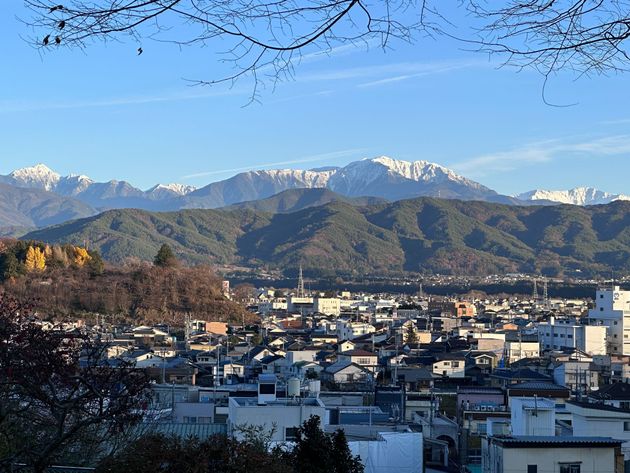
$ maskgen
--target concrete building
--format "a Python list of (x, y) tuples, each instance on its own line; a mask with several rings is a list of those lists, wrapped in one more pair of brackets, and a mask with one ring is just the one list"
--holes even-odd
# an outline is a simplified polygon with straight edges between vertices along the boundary
[(314, 301), (314, 312), (334, 316), (339, 316), (341, 312), (341, 307), (339, 298), (331, 298), (317, 297)]
[(539, 348), (539, 342), (525, 342), (509, 341), (505, 343), (505, 347), (508, 363), (512, 363), (525, 358), (538, 358), (540, 353)]
[(618, 285), (611, 288), (603, 288), (596, 291), (595, 307), (589, 310), (588, 316), (592, 325), (599, 325), (607, 327), (607, 351), (611, 354), (630, 354), (630, 291), (622, 291)]
[(504, 437), (488, 437), (483, 443), (482, 473), (489, 473), (623, 473), (623, 463), (618, 452), (621, 441), (609, 438), (593, 437), (546, 437), (542, 436)]
[(621, 447), (625, 462), (630, 460), (630, 411), (600, 404), (571, 401), (566, 404), (567, 409), (572, 415), (573, 436), (594, 436), (609, 437), (625, 441)]
[(259, 426), (272, 433), (271, 441), (289, 441), (294, 440), (299, 427), (312, 416), (317, 416), (321, 419), (322, 425), (328, 424), (328, 420), (326, 408), (319, 398), (315, 397), (288, 399), (277, 398), (276, 376), (270, 375), (260, 375), (258, 383), (258, 392), (256, 397), (230, 397), (228, 407), (228, 433), (239, 439), (244, 438), (240, 428), (244, 426)]
[(556, 319), (552, 316), (548, 322), (541, 322), (537, 328), (539, 335), (540, 342), (542, 350), (553, 350), (576, 349), (580, 350), (591, 355), (606, 355), (606, 339), (607, 327), (600, 325), (583, 325), (579, 324), (573, 319)]

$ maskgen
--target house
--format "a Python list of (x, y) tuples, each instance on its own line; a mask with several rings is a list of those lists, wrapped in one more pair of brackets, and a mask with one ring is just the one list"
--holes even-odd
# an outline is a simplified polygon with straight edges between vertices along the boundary
[(572, 435), (568, 436), (556, 435), (556, 407), (554, 401), (532, 397), (520, 397), (511, 399), (511, 418), (508, 427), (505, 420), (489, 420), (487, 426), (487, 436), (482, 439), (482, 473), (544, 473), (548, 472), (561, 473), (598, 473), (602, 472), (619, 473), (623, 472), (623, 458), (620, 447), (623, 441), (608, 437), (594, 436), (592, 432), (587, 436)]
[(622, 409), (610, 406), (585, 402), (569, 401), (566, 405), (567, 410), (572, 414), (572, 421), (573, 435), (578, 436), (594, 436), (609, 437), (624, 441), (622, 448), (626, 461), (630, 460), (630, 410)]
[(336, 324), (336, 335), (339, 340), (352, 340), (360, 336), (367, 334), (374, 333), (376, 330), (374, 326), (370, 324), (361, 322), (354, 322), (342, 320), (338, 320)]
[(560, 473), (623, 473), (623, 463), (620, 459), (619, 448), (622, 442), (611, 438), (591, 437), (520, 436), (490, 436), (483, 440), (482, 459), (482, 473), (545, 473), (549, 472)]
[(447, 353), (436, 357), (437, 359), (432, 365), (432, 371), (434, 375), (451, 378), (464, 378), (465, 374), (466, 360), (464, 356), (460, 354), (453, 354)]
[(599, 373), (595, 370), (595, 365), (587, 361), (570, 360), (562, 362), (553, 368), (553, 378), (555, 383), (568, 388), (575, 393), (585, 393), (599, 389), (598, 388)]
[(521, 332), (510, 332), (506, 334), (505, 349), (506, 357), (509, 364), (524, 358), (538, 358), (540, 355), (540, 347), (537, 334), (525, 334)]
[(404, 366), (396, 369), (395, 371), (398, 383), (404, 383), (407, 391), (419, 391), (422, 389), (429, 389), (435, 376), (430, 370), (423, 366), (418, 366), (404, 367)]
[(262, 372), (266, 374), (279, 374), (286, 365), (285, 357), (280, 355), (268, 355), (260, 360), (259, 363), (262, 367)]
[(378, 358), (376, 354), (365, 350), (357, 349), (339, 353), (338, 356), (338, 360), (353, 363), (355, 363), (360, 366), (365, 367), (371, 370), (371, 371), (375, 371), (378, 364)]
[(370, 370), (353, 362), (345, 361), (339, 361), (329, 366), (322, 371), (321, 376), (322, 380), (336, 383), (336, 384), (359, 383), (371, 382), (372, 374)]
[(597, 391), (589, 393), (589, 399), (593, 402), (601, 403), (608, 406), (630, 410), (630, 384), (626, 382), (620, 382), (600, 387)]

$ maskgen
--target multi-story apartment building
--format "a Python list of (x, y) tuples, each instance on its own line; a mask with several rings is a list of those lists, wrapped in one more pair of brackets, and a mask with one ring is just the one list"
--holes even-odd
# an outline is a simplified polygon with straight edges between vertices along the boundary
[(548, 322), (541, 322), (538, 326), (539, 337), (542, 350), (551, 350), (574, 349), (580, 350), (591, 355), (606, 355), (606, 339), (607, 327), (602, 325), (579, 325), (575, 319), (556, 319), (551, 316)]
[(607, 327), (607, 352), (611, 354), (630, 354), (630, 291), (622, 291), (619, 286), (614, 286), (610, 288), (602, 288), (596, 291), (595, 307), (589, 310), (588, 316), (591, 324), (603, 326)]

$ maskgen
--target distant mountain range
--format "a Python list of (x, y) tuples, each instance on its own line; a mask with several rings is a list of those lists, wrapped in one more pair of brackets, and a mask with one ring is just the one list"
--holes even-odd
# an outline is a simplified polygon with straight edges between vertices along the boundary
[[(376, 203), (380, 199), (392, 201), (425, 196), (449, 199), (474, 200), (519, 205), (566, 203), (580, 205), (602, 204), (617, 200), (630, 200), (628, 196), (607, 193), (590, 188), (579, 188), (568, 191), (532, 191), (512, 197), (500, 194), (445, 167), (426, 161), (409, 162), (383, 156), (375, 158), (359, 160), (342, 167), (331, 167), (307, 170), (260, 170), (244, 172), (222, 181), (211, 183), (198, 189), (184, 184), (158, 184), (146, 190), (142, 190), (125, 181), (96, 182), (85, 175), (62, 176), (42, 164), (17, 170), (0, 177), (0, 195), (5, 201), (0, 216), (0, 234), (20, 232), (16, 229), (37, 227), (95, 214), (104, 210), (132, 208), (154, 211), (173, 211), (185, 209), (211, 209), (243, 204), (252, 209), (274, 212), (288, 212), (333, 201), (343, 201), (358, 204), (347, 199), (361, 199), (362, 204)], [(319, 193), (281, 195), (282, 192), (296, 189), (320, 189)], [(313, 200), (308, 206), (302, 199)]]
[(477, 201), (419, 198), (394, 202), (353, 200), (319, 189), (286, 191), (270, 199), (216, 210), (195, 209), (161, 213), (138, 210), (114, 210), (29, 233), (24, 237), (51, 242), (88, 243), (100, 250), (106, 259), (117, 263), (132, 255), (150, 261), (162, 243), (169, 243), (181, 259), (193, 263), (212, 263), (260, 266), (281, 269), (296, 268), (300, 263), (311, 271), (362, 274), (390, 274), (403, 271), (482, 275), (491, 273), (522, 272), (556, 275), (578, 272), (584, 276), (625, 272), (630, 271), (630, 202), (620, 201), (598, 206), (516, 206)]
[(614, 201), (630, 201), (630, 196), (619, 194), (612, 194), (595, 189), (591, 187), (580, 187), (569, 190), (552, 191), (548, 190), (535, 190), (520, 194), (514, 197), (520, 200), (527, 201), (544, 201), (558, 203), (577, 205), (596, 205), (607, 204)]

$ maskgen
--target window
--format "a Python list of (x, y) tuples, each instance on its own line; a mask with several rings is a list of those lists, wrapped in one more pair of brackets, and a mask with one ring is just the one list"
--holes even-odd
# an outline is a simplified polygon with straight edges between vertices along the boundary
[(604, 308), (602, 307), (600, 307), (600, 312), (603, 312)]
[(619, 323), (616, 321), (614, 321), (614, 325), (617, 325)]
[(537, 465), (528, 465), (527, 468), (527, 473), (537, 473)]
[(452, 363), (452, 367), (454, 368), (458, 368), (459, 366), (459, 362), (457, 361), (453, 361)]
[(285, 430), (285, 441), (295, 441), (297, 437), (297, 432), (298, 428), (296, 427), (286, 427)]
[(562, 463), (558, 466), (560, 466), (560, 473), (580, 473), (580, 463)]
[(262, 394), (270, 394), (272, 395), (276, 393), (275, 388), (275, 384), (271, 383), (261, 383), (259, 386), (259, 393)]
[(630, 431), (630, 422), (628, 421), (624, 421), (624, 431), (626, 432)]
[(573, 335), (572, 334), (568, 334), (567, 337), (567, 338), (572, 339), (573, 337)]
[(600, 294), (600, 298), (603, 298), (604, 297), (603, 294)]
[(194, 424), (197, 423), (197, 417), (192, 417), (184, 416), (183, 418), (183, 422), (186, 423)]

